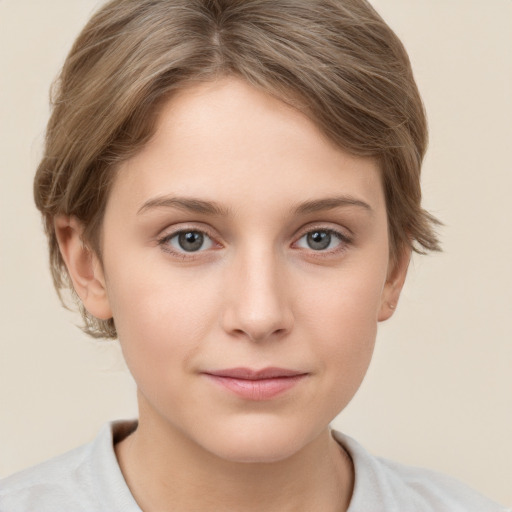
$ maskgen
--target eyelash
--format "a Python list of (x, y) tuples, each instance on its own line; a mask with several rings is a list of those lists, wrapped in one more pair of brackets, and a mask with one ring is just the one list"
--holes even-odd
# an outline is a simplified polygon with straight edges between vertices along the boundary
[(181, 234), (192, 233), (198, 233), (205, 236), (211, 241), (212, 245), (221, 245), (216, 243), (214, 237), (205, 230), (192, 227), (190, 228), (183, 228), (164, 235), (157, 240), (158, 246), (160, 246), (164, 252), (166, 252), (176, 257), (183, 259), (192, 260), (198, 257), (205, 250), (192, 251), (188, 252), (183, 250), (181, 251), (173, 249), (169, 242), (173, 239)]
[[(311, 234), (317, 232), (325, 233), (330, 236), (338, 239), (339, 243), (334, 249), (326, 250), (317, 250), (310, 248), (299, 248), (297, 249), (307, 251), (317, 258), (323, 258), (344, 253), (353, 242), (352, 238), (341, 232), (324, 226), (319, 226), (315, 227), (311, 227), (301, 233), (301, 234), (291, 246), (297, 245), (299, 241)], [(166, 252), (176, 257), (183, 259), (192, 260), (198, 257), (202, 253), (206, 251), (201, 249), (195, 251), (182, 251), (173, 249), (169, 242), (176, 237), (182, 234), (189, 233), (198, 233), (208, 238), (214, 246), (220, 246), (209, 232), (205, 230), (191, 227), (191, 228), (180, 229), (171, 233), (166, 234), (157, 240), (158, 245)]]
[(336, 247), (329, 250), (317, 250), (310, 248), (300, 248), (298, 249), (306, 251), (316, 258), (327, 258), (331, 256), (339, 255), (346, 251), (353, 242), (352, 238), (337, 230), (323, 226), (317, 226), (315, 227), (310, 227), (300, 235), (300, 237), (291, 245), (296, 245), (304, 238), (314, 233), (324, 233), (330, 236), (338, 239), (338, 243)]

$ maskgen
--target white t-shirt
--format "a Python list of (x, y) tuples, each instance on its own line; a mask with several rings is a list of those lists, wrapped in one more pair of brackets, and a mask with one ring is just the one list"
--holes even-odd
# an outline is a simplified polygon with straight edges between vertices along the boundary
[[(0, 512), (142, 512), (132, 496), (120, 470), (113, 447), (114, 443), (122, 439), (136, 428), (136, 421), (116, 421), (104, 426), (94, 441), (55, 458), (6, 478), (0, 481)], [(334, 430), (332, 434), (351, 456), (355, 470), (355, 482), (353, 494), (348, 512), (506, 512), (506, 509), (494, 503), (455, 480), (427, 470), (409, 467), (372, 456), (354, 440)]]

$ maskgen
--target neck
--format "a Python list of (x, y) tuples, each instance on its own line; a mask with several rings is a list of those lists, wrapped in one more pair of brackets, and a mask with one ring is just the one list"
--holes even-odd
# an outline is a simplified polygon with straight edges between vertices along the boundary
[(116, 454), (123, 474), (136, 501), (144, 512), (162, 511), (201, 510), (226, 511), (230, 510), (259, 511), (302, 511), (321, 510), (327, 512), (339, 512), (347, 510), (353, 487), (353, 468), (350, 458), (332, 437), (328, 428), (297, 453), (287, 459), (268, 463), (248, 463), (228, 461), (211, 454), (180, 433), (168, 428), (159, 428), (155, 422), (141, 416), (137, 430), (115, 446)]

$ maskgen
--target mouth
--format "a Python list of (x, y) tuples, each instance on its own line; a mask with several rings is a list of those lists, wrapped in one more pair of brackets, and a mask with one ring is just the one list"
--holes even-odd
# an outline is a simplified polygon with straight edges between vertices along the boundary
[(271, 367), (258, 370), (240, 367), (227, 369), (208, 371), (203, 373), (206, 377), (226, 390), (237, 395), (243, 399), (257, 401), (269, 400), (290, 390), (309, 375), (308, 373), (290, 369)]

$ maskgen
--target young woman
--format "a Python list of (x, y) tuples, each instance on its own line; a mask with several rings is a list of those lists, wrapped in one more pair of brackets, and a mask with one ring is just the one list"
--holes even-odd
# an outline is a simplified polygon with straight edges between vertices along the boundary
[(63, 68), (47, 133), (46, 149), (35, 179), (35, 199), (46, 223), (53, 276), (58, 291), (72, 287), (82, 311), (85, 331), (96, 337), (119, 338), (126, 361), (138, 387), (139, 421), (111, 423), (93, 443), (2, 481), (0, 488), (0, 511), (201, 511), (263, 510), (268, 511), (497, 511), (503, 509), (461, 484), (440, 475), (374, 458), (352, 439), (329, 429), (329, 423), (348, 404), (360, 385), (371, 359), (378, 322), (389, 319), (397, 305), (412, 251), (439, 250), (433, 226), (437, 221), (422, 208), (419, 180), (427, 133), (423, 109), (404, 48), (369, 4), (360, 0), (115, 0), (105, 5), (90, 21), (74, 45)]

